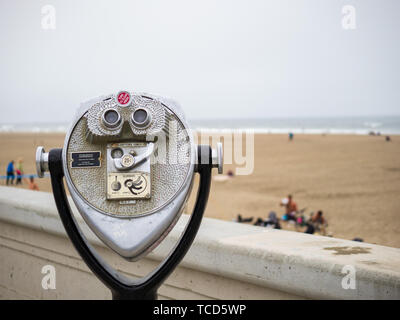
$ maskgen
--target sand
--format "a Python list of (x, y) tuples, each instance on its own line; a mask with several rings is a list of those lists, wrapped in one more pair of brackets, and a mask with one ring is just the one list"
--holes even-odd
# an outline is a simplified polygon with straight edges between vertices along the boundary
[[(386, 142), (383, 136), (333, 135), (296, 135), (293, 142), (289, 142), (286, 135), (258, 134), (255, 138), (254, 172), (250, 175), (242, 175), (223, 181), (213, 181), (210, 197), (205, 216), (232, 221), (239, 213), (245, 217), (266, 217), (271, 210), (276, 211), (280, 217), (284, 211), (279, 205), (280, 200), (290, 193), (300, 208), (307, 208), (306, 213), (322, 209), (329, 224), (328, 231), (335, 237), (349, 239), (360, 237), (366, 242), (396, 247), (400, 247), (400, 211), (398, 203), (400, 199), (400, 136), (393, 136), (391, 142)], [(46, 150), (56, 147), (63, 147), (64, 134), (2, 133), (0, 137), (0, 161), (1, 175), (5, 175), (6, 167), (9, 160), (23, 158), (25, 173), (35, 173), (35, 151), (37, 146), (44, 145)], [(49, 178), (36, 180), (41, 191), (51, 191)], [(225, 166), (225, 172), (240, 166), (232, 164)], [(189, 202), (189, 207), (193, 205), (193, 195)], [(5, 180), (1, 179), (0, 184), (5, 186)]]

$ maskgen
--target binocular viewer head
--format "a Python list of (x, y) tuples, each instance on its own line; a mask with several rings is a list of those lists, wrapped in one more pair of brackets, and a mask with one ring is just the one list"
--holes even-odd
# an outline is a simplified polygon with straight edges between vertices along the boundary
[[(66, 184), (77, 208), (87, 224), (98, 237), (111, 248), (126, 259), (136, 260), (154, 249), (168, 233), (177, 221), (185, 206), (192, 187), (194, 175), (200, 165), (199, 158), (203, 158), (211, 167), (218, 167), (218, 171), (222, 173), (222, 148), (220, 144), (208, 156), (200, 155), (180, 107), (173, 101), (158, 96), (121, 91), (116, 94), (98, 97), (82, 104), (66, 136), (62, 154), (62, 163)], [(43, 172), (48, 170), (48, 154), (39, 146), (36, 155), (36, 160), (38, 175), (43, 177)]]
[(160, 101), (149, 96), (141, 95), (133, 95), (126, 91), (122, 91), (115, 95), (111, 95), (92, 104), (84, 116), (86, 123), (85, 130), (86, 136), (86, 140), (93, 143), (110, 141), (114, 142), (116, 140), (120, 141), (127, 140), (151, 141), (163, 133), (168, 134), (168, 122), (175, 119), (173, 111), (168, 108)]

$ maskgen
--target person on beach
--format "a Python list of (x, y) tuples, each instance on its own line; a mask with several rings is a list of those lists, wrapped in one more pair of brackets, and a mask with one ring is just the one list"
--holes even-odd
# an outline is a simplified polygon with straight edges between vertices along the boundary
[(23, 168), (23, 161), (22, 159), (18, 159), (17, 161), (16, 168), (16, 172), (17, 176), (16, 185), (21, 184), (22, 184)]
[(14, 173), (14, 162), (13, 160), (8, 164), (7, 168), (7, 172), (6, 185), (9, 185), (9, 181), (11, 185), (13, 184), (15, 176)]
[(244, 218), (240, 215), (242, 214), (238, 214), (236, 219), (234, 220), (235, 222), (244, 223), (252, 222), (253, 218), (253, 217)]
[(316, 214), (311, 216), (311, 217), (307, 223), (307, 229), (305, 233), (313, 234), (315, 231), (319, 232), (323, 235), (327, 234), (326, 233), (326, 229), (327, 223), (324, 217), (323, 218), (323, 213), (320, 209)]
[(294, 135), (291, 131), (288, 135), (289, 137), (289, 141), (292, 141), (294, 137)]
[(263, 218), (258, 218), (254, 225), (259, 226), (261, 226), (276, 229), (281, 229), (281, 226), (279, 222), (279, 219), (274, 211), (271, 211), (267, 220), (261, 219)]
[(297, 204), (296, 203), (293, 199), (292, 195), (288, 195), (287, 199), (283, 199), (286, 201), (282, 201), (280, 204), (280, 206), (285, 206), (285, 211), (287, 220), (292, 220), (296, 221), (296, 217), (295, 217), (298, 210)]
[(325, 224), (325, 220), (323, 216), (323, 213), (320, 209), (315, 216), (314, 214), (311, 218), (311, 220), (313, 223), (317, 223), (323, 225), (321, 224)]
[(22, 186), (22, 174), (20, 170), (18, 169), (15, 170), (17, 176), (16, 183), (16, 185), (21, 184)]
[(34, 190), (39, 191), (38, 185), (35, 183), (34, 178), (33, 176), (30, 176), (28, 184), (28, 188), (31, 190)]

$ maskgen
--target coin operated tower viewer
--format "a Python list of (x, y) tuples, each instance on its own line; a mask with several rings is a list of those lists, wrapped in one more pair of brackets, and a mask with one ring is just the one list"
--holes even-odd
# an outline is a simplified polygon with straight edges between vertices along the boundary
[[(153, 95), (122, 91), (83, 102), (68, 132), (62, 149), (52, 149), (47, 154), (42, 146), (36, 150), (36, 164), (39, 177), (43, 177), (46, 171), (50, 172), (53, 194), (60, 217), (68, 235), (79, 254), (94, 274), (111, 290), (113, 299), (156, 299), (158, 288), (183, 258), (193, 241), (200, 225), (209, 194), (212, 168), (218, 168), (218, 173), (222, 173), (222, 146), (219, 142), (214, 150), (208, 145), (195, 145), (194, 141), (181, 109), (174, 101)], [(199, 184), (195, 206), (184, 231), (175, 246), (157, 268), (141, 279), (129, 279), (107, 264), (87, 240), (71, 212), (64, 186), (64, 180), (74, 203), (85, 222), (98, 238), (119, 255), (130, 261), (140, 260), (159, 245), (176, 223), (185, 207), (193, 185), (195, 173), (199, 175)]]

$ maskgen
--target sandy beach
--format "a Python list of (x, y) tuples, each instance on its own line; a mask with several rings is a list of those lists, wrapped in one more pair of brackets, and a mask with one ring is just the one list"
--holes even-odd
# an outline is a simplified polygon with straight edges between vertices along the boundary
[[(239, 213), (245, 217), (267, 217), (269, 212), (274, 209), (280, 217), (284, 212), (279, 205), (280, 200), (291, 193), (300, 208), (306, 208), (307, 215), (310, 211), (322, 210), (329, 224), (328, 231), (335, 237), (347, 239), (361, 238), (366, 242), (396, 247), (400, 247), (400, 225), (398, 204), (400, 193), (400, 137), (394, 135), (391, 142), (386, 142), (383, 136), (349, 135), (296, 135), (293, 142), (289, 142), (286, 135), (258, 134), (255, 138), (254, 172), (250, 175), (241, 175), (225, 181), (214, 181), (205, 216), (232, 221)], [(35, 151), (37, 146), (42, 145), (48, 150), (55, 147), (62, 147), (65, 134), (23, 133), (0, 133), (0, 160), (1, 175), (5, 175), (8, 161), (23, 158), (25, 174), (35, 174)], [(41, 191), (51, 191), (49, 178), (36, 180)], [(225, 172), (230, 169), (235, 171), (236, 164), (225, 165)], [(193, 195), (189, 202), (189, 209), (193, 204)], [(5, 186), (5, 180), (1, 178), (0, 184)], [(27, 188), (26, 182), (22, 187)]]

